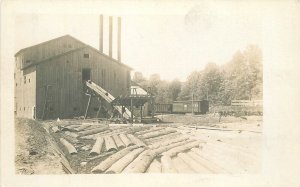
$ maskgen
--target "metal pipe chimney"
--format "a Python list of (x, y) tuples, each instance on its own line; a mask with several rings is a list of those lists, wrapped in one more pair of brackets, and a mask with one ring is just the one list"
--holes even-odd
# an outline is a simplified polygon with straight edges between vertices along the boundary
[(102, 54), (103, 52), (103, 15), (100, 15), (99, 20), (99, 50)]
[(118, 17), (118, 61), (121, 62), (121, 17)]
[(109, 57), (113, 58), (112, 57), (112, 43), (113, 41), (112, 42), (113, 38), (113, 32), (112, 34), (113, 30), (113, 17), (111, 16), (109, 16)]

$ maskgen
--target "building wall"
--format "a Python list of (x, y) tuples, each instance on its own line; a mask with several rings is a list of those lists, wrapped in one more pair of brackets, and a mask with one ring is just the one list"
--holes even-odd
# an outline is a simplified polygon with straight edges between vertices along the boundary
[(15, 113), (17, 117), (21, 117), (32, 118), (34, 117), (34, 111), (33, 113), (36, 103), (36, 91), (35, 93), (36, 87), (36, 67), (34, 66), (28, 68), (24, 71), (21, 71), (16, 65), (15, 74)]
[[(43, 112), (43, 107), (45, 102), (46, 86), (48, 85), (52, 85), (49, 89), (49, 94), (51, 102), (46, 118), (72, 118), (75, 116), (80, 116), (84, 115), (88, 99), (89, 98), (85, 94), (84, 86), (82, 80), (82, 70), (88, 68), (91, 70), (91, 80), (116, 97), (129, 91), (130, 83), (130, 74), (128, 69), (106, 56), (101, 54), (90, 48), (84, 48), (84, 49), (58, 57), (37, 65), (37, 117), (41, 119)], [(95, 117), (99, 103), (97, 99), (93, 97), (90, 108), (89, 117)], [(89, 58), (85, 58), (83, 54), (88, 54)]]

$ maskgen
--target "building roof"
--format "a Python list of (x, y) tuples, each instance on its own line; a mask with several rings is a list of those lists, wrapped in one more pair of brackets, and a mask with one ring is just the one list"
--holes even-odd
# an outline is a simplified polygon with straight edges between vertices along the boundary
[(145, 90), (138, 86), (131, 86), (131, 95), (148, 95), (148, 94)]
[(70, 35), (64, 35), (44, 42), (31, 46), (24, 48), (18, 51), (15, 55), (16, 56), (20, 53), (29, 49), (32, 49), (39, 46), (47, 44), (54, 41), (59, 40), (63, 38), (68, 37), (74, 40), (75, 40), (80, 43), (84, 45), (86, 45), (86, 44), (77, 39)]
[(100, 54), (106, 57), (120, 65), (125, 67), (131, 70), (134, 69), (129, 66), (116, 60), (105, 54), (101, 52), (95, 48), (89, 45), (84, 43), (72, 36), (68, 35), (65, 35), (54, 39), (43, 42), (39, 44), (34, 45), (26, 48), (24, 48), (18, 51), (15, 55), (16, 56), (20, 53), (29, 49), (32, 49), (39, 46), (47, 44), (53, 41), (61, 39), (65, 37), (68, 37), (84, 45), (84, 47), (79, 48), (69, 51), (66, 52), (61, 54), (56, 55), (51, 57), (34, 63), (22, 69), (26, 69), (28, 67), (32, 67), (30, 66), (34, 65), (50, 60), (61, 57), (62, 56), (87, 48), (91, 49)]

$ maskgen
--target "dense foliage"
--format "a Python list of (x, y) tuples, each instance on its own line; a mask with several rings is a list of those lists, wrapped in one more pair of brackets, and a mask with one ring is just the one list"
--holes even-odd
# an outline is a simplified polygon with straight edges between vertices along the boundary
[(243, 52), (239, 51), (235, 53), (230, 61), (220, 66), (214, 63), (208, 63), (203, 70), (192, 72), (188, 77), (186, 82), (182, 83), (178, 80), (168, 81), (161, 80), (158, 74), (151, 75), (148, 81), (139, 71), (134, 74), (133, 80), (146, 89), (151, 89), (151, 91), (156, 97), (156, 103), (169, 103), (176, 100), (191, 100), (193, 94), (195, 100), (209, 99), (210, 105), (230, 105), (231, 100), (238, 99), (246, 100), (253, 99), (262, 99), (263, 81), (262, 53), (260, 48), (254, 45), (249, 45)]

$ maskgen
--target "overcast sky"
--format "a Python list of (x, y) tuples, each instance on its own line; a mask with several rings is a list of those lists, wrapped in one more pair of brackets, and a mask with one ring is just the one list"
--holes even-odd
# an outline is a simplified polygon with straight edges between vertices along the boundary
[[(156, 12), (152, 13), (141, 11), (131, 14), (122, 11), (120, 14), (114, 14), (114, 40), (116, 43), (117, 37), (116, 33), (117, 29), (116, 20), (117, 16), (122, 16), (122, 61), (136, 70), (142, 72), (146, 77), (152, 74), (156, 73), (160, 74), (161, 78), (169, 80), (176, 78), (184, 81), (189, 74), (194, 70), (202, 70), (206, 63), (213, 62), (220, 64), (228, 62), (233, 54), (238, 50), (244, 50), (248, 44), (256, 44), (262, 47), (262, 38), (261, 18), (257, 13), (255, 6), (250, 6), (246, 3), (234, 3), (234, 1), (225, 3), (211, 3), (214, 1), (200, 1), (180, 7), (180, 11), (168, 14)], [(15, 52), (23, 48), (36, 44), (67, 34), (69, 34), (89, 45), (98, 48), (99, 44), (99, 14), (69, 14), (52, 14), (32, 14), (18, 14), (15, 18)], [(108, 55), (108, 14), (104, 14), (104, 52)], [(116, 59), (117, 53), (117, 46), (114, 42), (113, 51), (113, 55)]]

